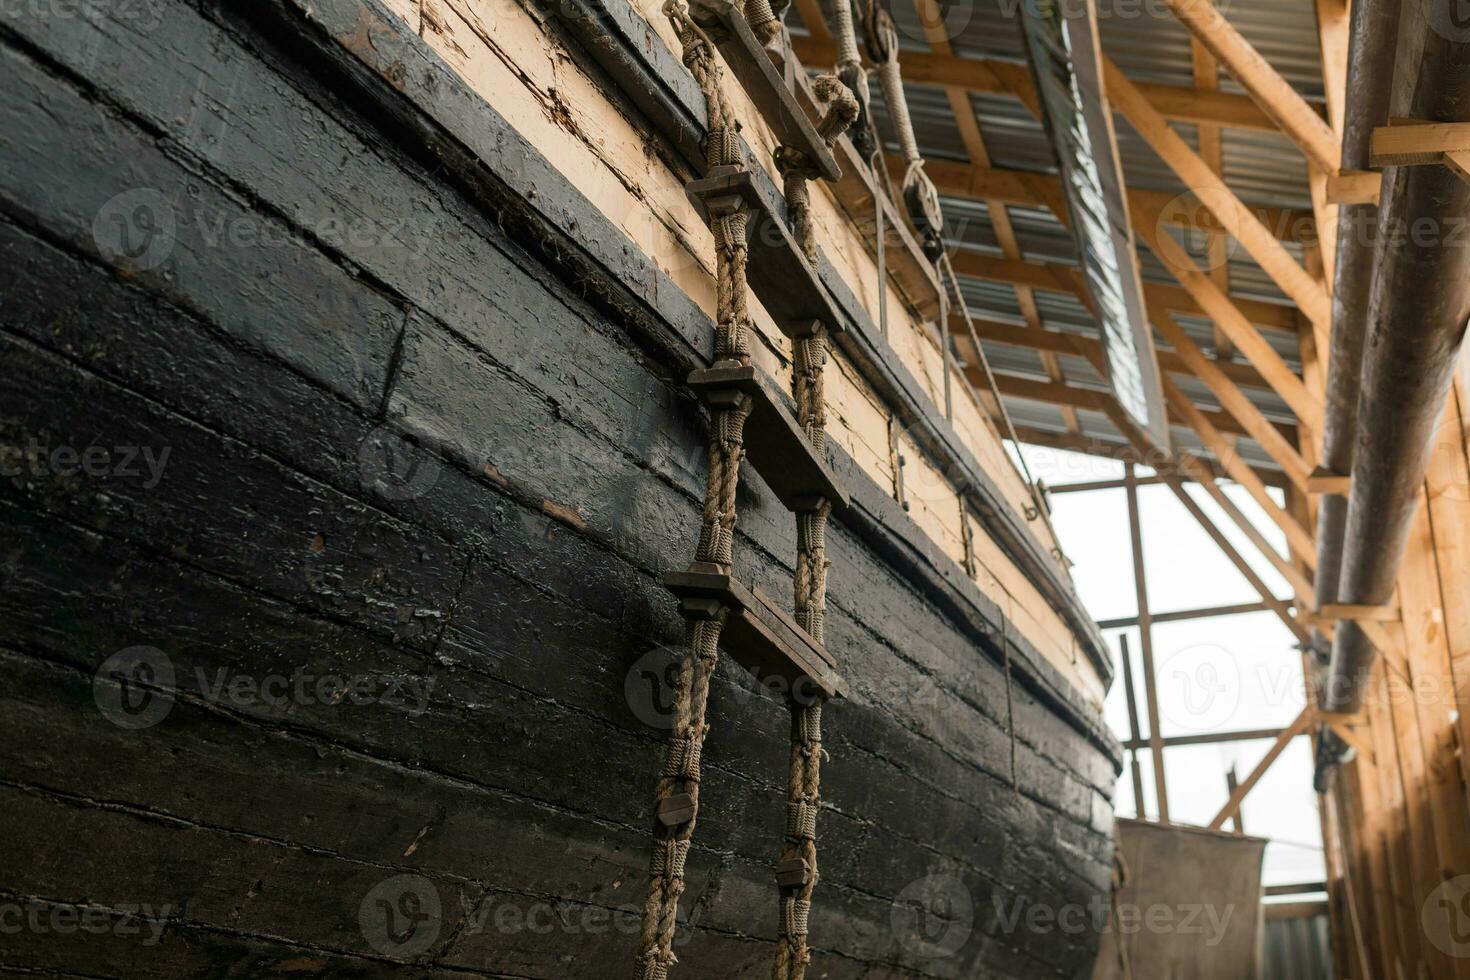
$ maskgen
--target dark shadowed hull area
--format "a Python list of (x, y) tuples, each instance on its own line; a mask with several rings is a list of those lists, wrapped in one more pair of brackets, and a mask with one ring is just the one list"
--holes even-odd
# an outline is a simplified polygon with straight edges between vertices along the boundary
[[(597, 222), (493, 114), (360, 0), (239, 3), (6, 4), (0, 28), (0, 413), (3, 633), (0, 643), (0, 973), (97, 977), (418, 976), (631, 977), (670, 664), (684, 629), (659, 578), (692, 555), (704, 475), (702, 413), (676, 381), (708, 351), (711, 325), (695, 307), (606, 245)], [(1089, 973), (1096, 935), (1025, 926), (1027, 906), (1093, 905), (1107, 894), (1116, 745), (1019, 638), (1012, 709), (991, 609), (840, 451), (855, 507), (829, 530), (829, 641), (853, 692), (828, 710), (812, 977), (1072, 977)], [(726, 662), (712, 695), (704, 790), (674, 975), (682, 980), (768, 976), (777, 921), (772, 867), (783, 827), (789, 722), (783, 705)], [(743, 497), (737, 571), (772, 596), (788, 596), (795, 537), (789, 516), (752, 476)]]

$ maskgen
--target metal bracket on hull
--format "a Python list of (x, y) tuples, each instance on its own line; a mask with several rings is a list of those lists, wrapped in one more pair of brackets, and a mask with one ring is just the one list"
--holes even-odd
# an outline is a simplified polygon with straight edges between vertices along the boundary
[(687, 571), (668, 574), (663, 582), (680, 600), (680, 612), (688, 619), (714, 618), (723, 607), (728, 614), (719, 645), (763, 682), (777, 678), (786, 685), (792, 700), (798, 703), (846, 696), (847, 684), (836, 672), (836, 660), (786, 613), (757, 589), (749, 589), (713, 564), (695, 563)]

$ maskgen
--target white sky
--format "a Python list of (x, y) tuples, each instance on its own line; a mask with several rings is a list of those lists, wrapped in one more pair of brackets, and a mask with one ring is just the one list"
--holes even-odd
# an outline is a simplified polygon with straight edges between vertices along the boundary
[[(1286, 727), (1303, 705), (1301, 660), (1292, 635), (1271, 611), (1155, 625), (1153, 635), (1162, 735)], [(1149, 604), (1152, 613), (1257, 601), (1259, 596), (1165, 485), (1138, 488)], [(1096, 620), (1137, 615), (1125, 491), (1118, 489), (1054, 495), (1052, 518), (1083, 602)], [(1265, 858), (1265, 885), (1323, 880), (1320, 828), (1309, 740), (1296, 738), (1247, 798), (1243, 807), (1245, 832), (1270, 839)], [(1171, 820), (1206, 826), (1227, 800), (1226, 773), (1233, 763), (1242, 780), (1269, 749), (1270, 740), (1165, 749), (1165, 765)], [(1123, 465), (1110, 460), (1026, 445), (1022, 450), (1033, 474), (1051, 486), (1122, 477)], [(1121, 636), (1126, 633), (1132, 656), (1141, 737), (1148, 737), (1138, 629), (1104, 631), (1114, 654), (1117, 677), (1106, 703), (1106, 719), (1122, 741), (1128, 739), (1129, 727), (1119, 655)], [(1191, 494), (1277, 596), (1290, 597), (1289, 586), (1200, 487), (1189, 486)], [(1282, 534), (1241, 487), (1225, 483), (1227, 494), (1280, 551), (1286, 550)], [(1135, 816), (1131, 778), (1126, 764), (1113, 798), (1119, 816)], [(1148, 816), (1157, 816), (1151, 758), (1147, 750), (1139, 752)]]

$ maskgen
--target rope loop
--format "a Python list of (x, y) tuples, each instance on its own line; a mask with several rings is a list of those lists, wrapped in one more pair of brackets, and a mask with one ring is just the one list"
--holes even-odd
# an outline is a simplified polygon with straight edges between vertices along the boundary
[(826, 107), (817, 128), (820, 136), (830, 146), (859, 119), (860, 107), (857, 95), (836, 74), (822, 74), (813, 81), (813, 92), (817, 100)]

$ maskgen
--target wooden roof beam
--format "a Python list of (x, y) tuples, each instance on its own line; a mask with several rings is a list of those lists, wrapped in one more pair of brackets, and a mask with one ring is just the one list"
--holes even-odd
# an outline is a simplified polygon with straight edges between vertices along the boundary
[[(1330, 328), (1330, 300), (1324, 288), (1284, 249), (1282, 242), (1244, 205), (1225, 183), (1148, 102), (1135, 85), (1127, 79), (1110, 59), (1103, 59), (1108, 98), (1111, 103), (1219, 221), (1312, 322)], [(1138, 201), (1131, 201), (1135, 224), (1153, 225), (1160, 217), (1150, 209), (1140, 209)], [(1156, 229), (1135, 227), (1141, 235)]]
[[(1109, 392), (1053, 381), (1045, 381), (1012, 373), (994, 372), (997, 385), (1002, 395), (1067, 408), (1106, 413), (1107, 402), (1113, 398)], [(1216, 431), (1238, 436), (1254, 437), (1236, 419), (1224, 412), (1196, 408), (1195, 409)], [(1172, 424), (1188, 427), (1189, 421), (1181, 411), (1171, 408), (1168, 415)], [(973, 384), (983, 384), (984, 380), (976, 368), (966, 368), (966, 375)]]
[[(946, 85), (946, 94), (960, 134), (972, 165), (981, 168), (989, 168), (991, 161), (967, 88)], [(1005, 201), (987, 198), (982, 201), (986, 206), (997, 241), (1007, 259), (1021, 259), (1021, 252)], [(936, 0), (914, 0), (927, 39), (935, 56), (949, 56), (951, 52), (948, 35), (943, 26), (943, 17)], [(1040, 314), (1030, 287), (1022, 284), (1013, 284), (1017, 304), (1030, 328), (1038, 330), (1042, 329)], [(1066, 378), (1054, 355), (1042, 352), (1039, 357), (1051, 381), (1065, 384)], [(1070, 431), (1081, 431), (1075, 408), (1064, 406), (1062, 413)], [(1064, 209), (1058, 207), (1058, 213), (1065, 213)]]
[[(1168, 462), (1161, 462), (1157, 456), (1150, 457), (1142, 455), (1133, 445), (1124, 441), (1115, 441), (1087, 435), (1052, 431), (1030, 426), (1016, 425), (1016, 432), (1022, 442), (1044, 447), (1158, 468), (1168, 466)], [(1284, 487), (1286, 482), (1282, 474), (1275, 470), (1256, 469), (1257, 476), (1269, 486)]]
[(1248, 492), (1262, 509), (1284, 533), (1290, 550), (1309, 568), (1315, 569), (1316, 561), (1315, 543), (1311, 535), (1296, 518), (1275, 501), (1255, 471), (1243, 461), (1232, 443), (1205, 413), (1201, 412), (1171, 379), (1165, 378), (1163, 384), (1165, 395), (1172, 411), (1187, 421), (1223, 470)]
[[(983, 167), (951, 160), (927, 160), (924, 168), (943, 195), (976, 200), (998, 200), (1008, 205), (1050, 209), (1057, 214), (1065, 214), (1060, 181), (1056, 176), (1036, 172)], [(1193, 199), (1162, 191), (1128, 188), (1129, 199), (1138, 199), (1172, 226), (1220, 232), (1226, 229), (1213, 214)], [(1311, 240), (1315, 235), (1313, 214), (1303, 210), (1262, 205), (1247, 205), (1267, 228), (1282, 241)], [(895, 154), (888, 154), (889, 166), (902, 168), (902, 158)]]
[(1290, 558), (1277, 551), (1249, 518), (1222, 489), (1199, 459), (1187, 453), (1180, 453), (1175, 456), (1182, 470), (1204, 488), (1216, 503), (1241, 530), (1256, 548), (1278, 572), (1297, 595), (1312, 595), (1314, 587), (1311, 580), (1293, 564)]
[(1235, 303), (1207, 276), (1202, 273), (1188, 254), (1168, 233), (1157, 227), (1156, 217), (1133, 202), (1132, 206), (1134, 229), (1207, 314), (1227, 332), (1238, 349), (1261, 373), (1298, 416), (1314, 431), (1320, 431), (1322, 412), (1321, 400), (1310, 394), (1303, 382), (1255, 328)]
[[(1048, 329), (1037, 331), (992, 320), (976, 318), (974, 322), (978, 336), (985, 341), (1047, 353), (1080, 356), (1092, 360), (1103, 355), (1099, 340)], [(1245, 363), (1212, 359), (1225, 375), (1242, 387), (1257, 389), (1270, 389), (1268, 385), (1257, 370)], [(1160, 369), (1169, 373), (1194, 376), (1194, 372), (1176, 352), (1168, 349), (1157, 349)], [(957, 317), (952, 325), (952, 330), (964, 327)]]
[(1329, 125), (1256, 50), (1209, 0), (1163, 0), (1176, 16), (1248, 92), (1253, 100), (1302, 151), (1316, 168), (1324, 173), (1336, 173), (1339, 164), (1340, 147)]
[(1314, 717), (1314, 709), (1309, 706), (1302, 710), (1290, 726), (1281, 733), (1266, 754), (1247, 777), (1236, 788), (1225, 805), (1211, 823), (1209, 829), (1218, 831), (1229, 818), (1236, 814), (1244, 800), (1293, 739), (1307, 731)]
[[(1305, 643), (1310, 640), (1310, 631), (1292, 615), (1291, 605), (1275, 596), (1251, 566), (1186, 490), (1178, 461), (1171, 458), (1171, 465), (1158, 470), (1173, 493), (1257, 593), (1270, 610), (1275, 614), (1300, 642)], [(1106, 410), (1110, 420), (1118, 431), (1131, 442), (1140, 454), (1157, 456), (1163, 454), (1132, 421), (1116, 400), (1110, 400)]]
[[(1000, 258), (969, 250), (958, 250), (951, 257), (957, 274), (996, 282), (1013, 283), (1018, 282), (1035, 288), (1076, 295), (1080, 284), (1075, 278), (1077, 271), (1074, 267)], [(1296, 335), (1298, 327), (1297, 312), (1293, 307), (1229, 295), (1227, 300), (1248, 323)], [(1144, 282), (1144, 293), (1147, 304), (1179, 313), (1207, 317), (1211, 315), (1190, 291), (1182, 287), (1150, 282)]]
[[(1018, 99), (1034, 110), (1037, 97), (1026, 65), (984, 58), (971, 58), (904, 49), (899, 55), (905, 82), (964, 88), (969, 91)], [(1139, 90), (1154, 109), (1167, 119), (1191, 124), (1212, 123), (1228, 128), (1270, 132), (1279, 132), (1277, 124), (1248, 97), (1227, 93), (1201, 91), (1195, 88), (1139, 82)], [(792, 37), (792, 45), (797, 56), (805, 65), (830, 66), (835, 63), (836, 51), (831, 43), (807, 37)]]
[(1283, 470), (1294, 484), (1303, 490), (1310, 469), (1297, 449), (1223, 373), (1213, 361), (1206, 357), (1168, 313), (1150, 309), (1150, 319), (1158, 333), (1190, 366), (1216, 397), (1224, 408), (1262, 447)]

